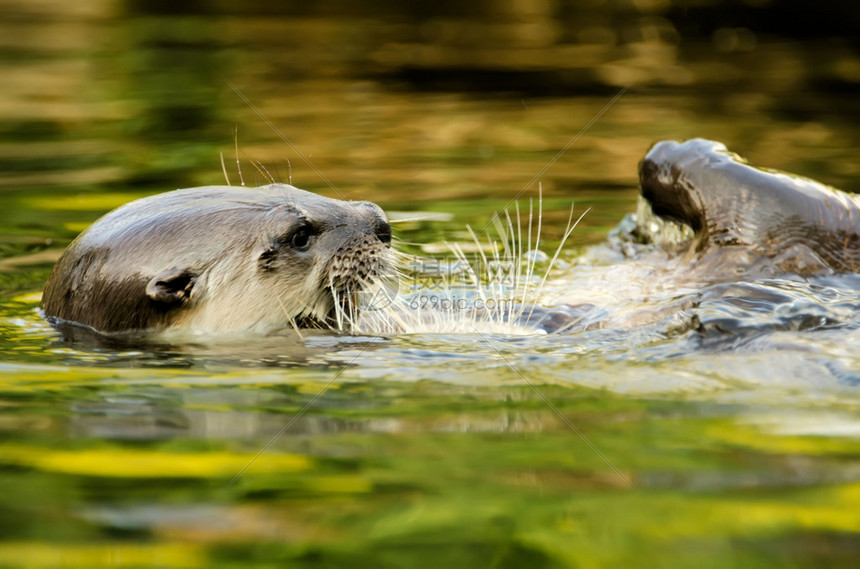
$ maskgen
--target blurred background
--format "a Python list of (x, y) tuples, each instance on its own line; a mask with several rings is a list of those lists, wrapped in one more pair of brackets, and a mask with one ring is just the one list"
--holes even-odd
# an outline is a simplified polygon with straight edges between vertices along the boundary
[[(135, 195), (203, 184), (224, 183), (221, 154), (231, 183), (239, 185), (238, 156), (245, 184), (261, 184), (272, 178), (329, 194), (377, 201), (389, 209), (439, 209), (455, 213), (457, 227), (507, 203), (623, 89), (629, 88), (541, 178), (549, 212), (566, 211), (571, 200), (593, 208), (580, 234), (585, 241), (596, 241), (630, 208), (635, 196), (637, 162), (657, 139), (701, 137), (715, 138), (760, 165), (794, 171), (849, 190), (857, 190), (858, 107), (860, 6), (853, 2), (782, 0), (509, 0), (469, 2), (225, 2), (1, 0), (0, 5), (0, 183), (3, 203), (1, 239), (8, 250), (17, 239), (34, 248), (47, 239), (63, 245), (94, 217)], [(243, 92), (338, 188), (331, 188), (239, 98), (228, 82)], [(22, 223), (29, 225), (26, 235), (9, 235)]]
[[(792, 171), (850, 191), (859, 191), (860, 3), (847, 1), (755, 0), (549, 0), (409, 1), (0, 0), (0, 567), (633, 567), (854, 567), (860, 550), (860, 413), (855, 290), (824, 281), (810, 298), (791, 280), (780, 289), (787, 324), (758, 344), (730, 336), (724, 350), (705, 350), (689, 328), (612, 330), (560, 337), (494, 337), (492, 347), (475, 335), (406, 335), (377, 339), (322, 335), (209, 346), (153, 346), (126, 351), (65, 342), (37, 314), (41, 289), (62, 248), (104, 212), (143, 195), (196, 185), (286, 182), (324, 194), (379, 202), (387, 211), (442, 214), (395, 227), (403, 251), (463, 238), (465, 225), (480, 227), (515, 198), (526, 204), (543, 188), (544, 238), (558, 239), (573, 201), (578, 213), (591, 207), (565, 253), (601, 241), (637, 203), (637, 162), (657, 140), (703, 137), (719, 140), (757, 165)], [(236, 484), (226, 483), (287, 425), (291, 426)], [(543, 399), (544, 395), (612, 461), (612, 468)], [(736, 304), (780, 321), (763, 300)], [(819, 333), (791, 328), (806, 309)], [(525, 375), (518, 375), (499, 359), (501, 352)], [(259, 108), (276, 132), (235, 90)]]

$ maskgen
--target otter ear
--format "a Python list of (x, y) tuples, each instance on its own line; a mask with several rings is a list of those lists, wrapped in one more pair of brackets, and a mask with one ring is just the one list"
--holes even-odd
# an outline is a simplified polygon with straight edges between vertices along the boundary
[(155, 301), (170, 304), (174, 304), (186, 302), (189, 298), (191, 291), (196, 279), (196, 274), (186, 268), (172, 267), (154, 276), (148, 283), (146, 287), (146, 293), (148, 297)]

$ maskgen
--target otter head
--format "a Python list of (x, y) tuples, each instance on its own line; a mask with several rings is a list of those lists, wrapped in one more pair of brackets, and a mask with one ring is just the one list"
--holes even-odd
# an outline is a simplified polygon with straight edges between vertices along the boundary
[(391, 229), (385, 215), (377, 205), (367, 202), (349, 202), (332, 200), (303, 192), (301, 206), (294, 202), (273, 210), (257, 248), (251, 255), (255, 262), (256, 284), (274, 297), (283, 313), (291, 315), (294, 324), (303, 327), (330, 327), (341, 329), (356, 320), (363, 297), (385, 283), (391, 282), (392, 266), (390, 255)]
[(380, 207), (366, 202), (349, 202), (322, 197), (287, 185), (275, 184), (260, 188), (205, 187), (174, 191), (138, 200), (107, 214), (77, 238), (60, 258), (45, 288), (42, 306), (46, 316), (53, 321), (73, 322), (107, 333), (135, 330), (251, 331), (261, 333), (298, 326), (342, 328), (357, 317), (359, 296), (382, 282), (390, 271), (390, 227)]

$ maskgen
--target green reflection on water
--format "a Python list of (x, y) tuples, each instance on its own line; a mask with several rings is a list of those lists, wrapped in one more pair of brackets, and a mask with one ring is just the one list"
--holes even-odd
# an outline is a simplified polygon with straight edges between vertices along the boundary
[[(15, 409), (4, 414), (3, 431), (2, 459), (4, 487), (23, 489), (9, 494), (0, 557), (11, 565), (37, 558), (32, 547), (50, 531), (55, 544), (41, 546), (73, 567), (109, 557), (132, 544), (163, 551), (166, 566), (188, 566), (187, 554), (203, 555), (189, 566), (225, 566), (238, 559), (252, 564), (279, 561), (310, 566), (324, 561), (357, 567), (372, 561), (432, 567), (439, 563), (564, 566), (584, 559), (599, 565), (635, 563), (638, 555), (659, 555), (666, 565), (693, 562), (695, 549), (706, 548), (715, 567), (727, 559), (763, 563), (780, 539), (831, 546), (836, 556), (857, 527), (860, 486), (845, 477), (860, 448), (857, 439), (777, 436), (732, 419), (733, 407), (607, 397), (584, 390), (546, 386), (544, 394), (635, 482), (632, 490), (527, 388), (465, 388), (428, 382), (404, 386), (382, 381), (368, 383), (347, 378), (249, 468), (236, 485), (225, 486), (231, 472), (241, 467), (321, 384), (303, 387), (300, 372), (287, 384), (246, 384), (239, 390), (187, 385), (183, 391), (153, 383), (144, 397), (139, 385), (98, 386), (84, 369), (61, 390), (57, 385), (2, 392)], [(266, 436), (243, 436), (222, 426), (241, 427), (235, 416), (270, 420)], [(180, 411), (190, 423), (171, 423), (166, 410)], [(115, 440), (97, 441), (113, 418)], [(805, 563), (791, 547), (775, 557)], [(247, 392), (268, 402), (249, 406)], [(199, 438), (183, 438), (188, 429)]]

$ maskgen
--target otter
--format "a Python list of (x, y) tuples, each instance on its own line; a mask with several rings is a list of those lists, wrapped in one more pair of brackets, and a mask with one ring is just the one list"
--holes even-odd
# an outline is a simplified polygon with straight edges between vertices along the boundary
[[(281, 183), (259, 188), (208, 187), (179, 190), (134, 201), (103, 216), (73, 242), (59, 260), (46, 285), (41, 308), (53, 324), (74, 323), (102, 333), (175, 330), (273, 333), (287, 328), (320, 327), (338, 330), (359, 321), (359, 296), (383, 282), (393, 271), (390, 225), (381, 209), (373, 203), (332, 200)], [(640, 193), (656, 216), (689, 226), (694, 232), (687, 271), (699, 273), (696, 282), (728, 281), (764, 273), (860, 272), (860, 208), (857, 198), (809, 179), (751, 167), (719, 143), (695, 138), (683, 143), (664, 141), (653, 146), (639, 165)], [(583, 320), (583, 308), (572, 298), (551, 309), (533, 305), (481, 316), (486, 320), (511, 320), (537, 331), (571, 330), (570, 323)], [(409, 322), (422, 319), (398, 313), (395, 305), (391, 311), (376, 312), (372, 328), (409, 331)]]
[(269, 332), (294, 327), (337, 327), (354, 315), (357, 295), (385, 277), (391, 270), (391, 228), (382, 210), (373, 203), (329, 199), (282, 183), (256, 188), (213, 186), (177, 190), (136, 200), (106, 214), (78, 236), (60, 257), (46, 284), (41, 307), (51, 324), (83, 326), (102, 334), (163, 330)]
[(860, 272), (860, 204), (857, 197), (809, 179), (786, 173), (758, 169), (728, 150), (724, 144), (703, 139), (693, 139), (685, 142), (663, 141), (654, 145), (641, 162), (639, 168), (640, 192), (656, 216), (690, 226), (695, 235), (692, 249), (701, 257), (723, 260), (732, 255), (744, 260), (735, 266), (736, 273), (755, 266), (757, 270), (808, 275), (824, 272), (851, 273)]

